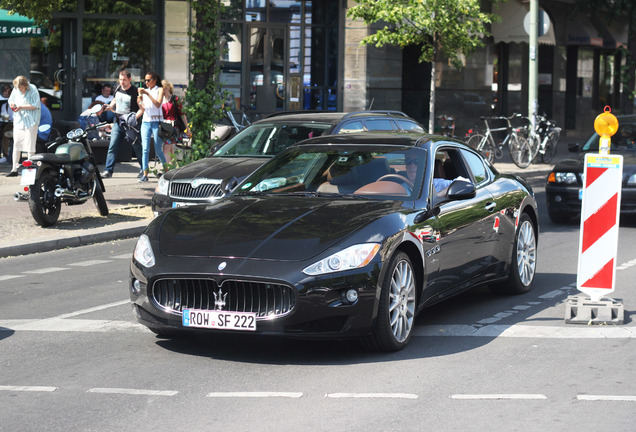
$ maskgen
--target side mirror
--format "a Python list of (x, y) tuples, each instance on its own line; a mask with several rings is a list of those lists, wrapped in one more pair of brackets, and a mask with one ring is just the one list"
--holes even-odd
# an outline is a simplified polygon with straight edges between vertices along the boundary
[(580, 151), (580, 145), (577, 141), (577, 143), (572, 143), (568, 144), (568, 151), (571, 152), (576, 153)]
[(456, 180), (451, 183), (447, 190), (446, 198), (453, 200), (463, 200), (473, 198), (476, 196), (476, 191), (475, 187), (472, 182), (467, 181), (463, 180)]

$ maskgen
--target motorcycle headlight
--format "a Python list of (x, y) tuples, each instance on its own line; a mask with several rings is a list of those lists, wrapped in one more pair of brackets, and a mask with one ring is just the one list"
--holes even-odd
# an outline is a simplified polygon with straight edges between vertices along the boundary
[(163, 175), (162, 175), (158, 182), (158, 184), (155, 190), (155, 193), (162, 195), (166, 195), (168, 194), (169, 184), (170, 184), (169, 180), (166, 180)]
[(548, 179), (549, 182), (563, 183), (568, 184), (573, 184), (577, 182), (577, 177), (575, 173), (569, 172), (554, 172), (556, 173), (551, 173)]
[(351, 246), (317, 262), (305, 268), (302, 272), (308, 275), (314, 276), (364, 267), (375, 257), (380, 248), (380, 244), (374, 243), (368, 243)]
[(149, 238), (144, 234), (140, 236), (140, 237), (135, 247), (133, 255), (134, 259), (144, 266), (149, 268), (155, 265), (155, 259), (154, 255)]

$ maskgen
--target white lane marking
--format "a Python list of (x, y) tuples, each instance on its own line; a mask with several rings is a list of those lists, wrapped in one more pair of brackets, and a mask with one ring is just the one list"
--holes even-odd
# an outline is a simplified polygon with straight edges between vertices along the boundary
[(387, 398), (398, 399), (418, 399), (418, 395), (414, 394), (404, 393), (330, 393), (326, 394), (326, 398), (374, 398), (383, 399)]
[(57, 387), (37, 386), (16, 386), (6, 385), (4, 386), (0, 386), (0, 391), (8, 391), (29, 392), (53, 392), (57, 390)]
[(65, 314), (60, 315), (53, 318), (61, 319), (73, 317), (106, 309), (123, 305), (130, 303), (130, 300), (124, 300), (115, 302), (98, 306), (77, 311)]
[(451, 395), (451, 399), (466, 400), (547, 400), (547, 396), (540, 394), (454, 394), (456, 395)]
[(206, 397), (213, 398), (301, 398), (304, 394), (301, 392), (213, 392), (206, 395)]
[(68, 268), (50, 267), (48, 268), (44, 268), (27, 271), (26, 271), (22, 273), (29, 274), (43, 274), (61, 271), (69, 270)]
[(632, 260), (622, 264), (616, 268), (617, 272), (619, 270), (623, 270), (633, 266), (636, 265), (636, 259), (634, 259)]
[(87, 391), (91, 393), (112, 394), (140, 395), (151, 396), (166, 396), (170, 397), (178, 394), (178, 391), (160, 390), (133, 389), (120, 388), (92, 388)]
[(621, 401), (636, 402), (636, 396), (631, 396), (609, 395), (577, 395), (577, 400), (590, 401)]
[(85, 267), (100, 264), (109, 263), (113, 261), (109, 260), (90, 260), (88, 261), (83, 261), (70, 264), (68, 265), (73, 266), (78, 266)]
[(558, 289), (547, 293), (540, 296), (539, 297), (539, 298), (546, 299), (550, 299), (558, 296), (564, 294), (564, 292), (560, 289)]
[(514, 325), (493, 325), (481, 326), (459, 325), (450, 325), (442, 327), (432, 326), (422, 326), (415, 329), (413, 336), (458, 336), (489, 337), (494, 338), (499, 337), (522, 338), (567, 339), (623, 339), (636, 338), (636, 327), (600, 326), (582, 326), (576, 327), (540, 326), (516, 324)]
[(527, 304), (525, 305), (521, 305), (515, 306), (511, 309), (514, 309), (518, 311), (529, 309), (532, 306)]
[(4, 276), (0, 276), (0, 281), (3, 281), (17, 278), (24, 277), (24, 275), (2, 275)]
[(135, 322), (123, 321), (101, 320), (67, 319), (51, 318), (40, 320), (0, 320), (0, 331), (29, 331), (52, 332), (94, 332), (99, 333), (125, 331), (142, 332), (150, 331), (144, 326)]
[(130, 260), (132, 256), (132, 252), (130, 253), (114, 256), (111, 258), (121, 259), (125, 259)]

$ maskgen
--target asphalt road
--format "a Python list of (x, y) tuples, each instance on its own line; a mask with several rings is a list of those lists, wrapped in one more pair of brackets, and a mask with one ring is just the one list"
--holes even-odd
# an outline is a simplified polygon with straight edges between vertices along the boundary
[[(576, 293), (578, 225), (554, 225), (542, 214), (537, 278), (531, 293), (511, 297), (495, 295), (482, 286), (424, 311), (418, 318), (415, 336), (407, 350), (391, 354), (370, 352), (353, 342), (305, 341), (237, 335), (214, 335), (173, 341), (158, 338), (132, 320), (127, 289), (128, 267), (134, 240), (125, 240), (0, 260), (0, 431), (163, 431), (167, 430), (352, 431), (419, 430), (460, 431), (633, 431), (636, 420), (636, 326), (632, 320), (636, 299), (633, 282), (636, 278), (636, 222), (624, 219), (620, 231), (616, 296), (625, 304), (626, 323), (621, 326), (593, 326), (564, 324), (566, 296)], [(537, 188), (539, 203), (545, 202), (541, 188)]]

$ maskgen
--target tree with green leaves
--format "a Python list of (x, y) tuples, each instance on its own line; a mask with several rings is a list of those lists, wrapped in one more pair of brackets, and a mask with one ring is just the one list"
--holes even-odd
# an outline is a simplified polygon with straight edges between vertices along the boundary
[(421, 50), (419, 62), (431, 62), (431, 88), (429, 104), (429, 132), (433, 133), (435, 114), (435, 77), (436, 71), (435, 62), (447, 58), (457, 67), (461, 67), (462, 56), (468, 55), (484, 44), (482, 39), (490, 34), (486, 26), (494, 20), (494, 15), (481, 11), (480, 0), (355, 0), (358, 4), (349, 9), (348, 16), (354, 19), (362, 19), (367, 25), (379, 23), (385, 26), (363, 39), (361, 44), (377, 46), (394, 45), (402, 48), (412, 45), (419, 46)]
[(602, 17), (608, 27), (612, 26), (618, 18), (627, 18), (628, 34), (627, 47), (623, 46), (616, 49), (626, 61), (625, 64), (621, 69), (619, 78), (623, 86), (620, 110), (624, 114), (633, 114), (634, 99), (636, 98), (636, 2), (633, 0), (577, 0), (577, 7), (582, 11), (592, 17)]
[[(213, 142), (211, 135), (215, 125), (223, 116), (223, 99), (218, 81), (220, 56), (220, 31), (219, 21), (222, 6), (220, 0), (191, 0), (190, 4), (195, 14), (195, 26), (188, 31), (192, 37), (191, 52), (191, 68), (192, 78), (186, 92), (186, 104), (184, 108), (193, 133), (191, 150), (183, 156), (183, 160), (175, 162), (183, 165), (206, 156), (210, 150)], [(75, 0), (0, 0), (0, 7), (10, 10), (32, 19), (39, 25), (44, 25), (51, 20), (53, 13), (61, 10)], [(100, 49), (96, 44), (88, 49)], [(112, 51), (109, 46), (108, 51)]]

